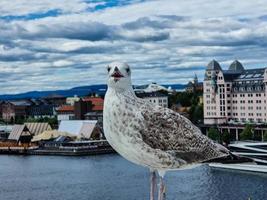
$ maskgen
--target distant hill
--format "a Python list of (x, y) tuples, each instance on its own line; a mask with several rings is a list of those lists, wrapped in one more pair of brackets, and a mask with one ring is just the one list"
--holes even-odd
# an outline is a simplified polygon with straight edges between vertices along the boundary
[[(103, 84), (99, 84), (101, 85), (80, 86), (69, 89), (64, 90), (44, 91), (32, 91), (24, 93), (14, 94), (10, 94), (0, 95), (0, 100), (9, 100), (20, 99), (37, 98), (41, 98), (50, 96), (54, 95), (58, 95), (66, 97), (68, 97), (76, 95), (81, 96), (85, 96), (92, 93), (96, 93), (100, 95), (104, 95), (107, 89), (107, 85)], [(181, 90), (185, 89), (186, 85), (180, 84), (165, 84), (167, 85), (162, 85), (167, 88), (170, 87), (175, 90)]]

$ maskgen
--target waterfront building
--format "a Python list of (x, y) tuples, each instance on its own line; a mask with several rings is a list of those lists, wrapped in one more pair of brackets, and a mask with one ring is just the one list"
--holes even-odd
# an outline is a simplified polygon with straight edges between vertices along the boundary
[(74, 105), (74, 111), (75, 119), (78, 120), (84, 120), (85, 118), (85, 114), (92, 109), (93, 106), (91, 101), (85, 101), (81, 99), (80, 100), (75, 102)]
[(138, 93), (144, 93), (157, 92), (162, 91), (166, 92), (170, 94), (174, 92), (174, 90), (170, 87), (166, 88), (165, 86), (160, 85), (156, 83), (150, 83), (152, 84), (145, 85), (133, 86), (135, 92)]
[(50, 95), (46, 97), (45, 97), (41, 99), (45, 101), (49, 104), (51, 104), (55, 106), (56, 107), (58, 107), (62, 105), (66, 104), (66, 97), (60, 95), (56, 95), (57, 94), (53, 95)]
[(1, 118), (6, 122), (15, 122), (18, 120), (23, 120), (29, 117), (36, 118), (34, 119), (45, 118), (45, 117), (50, 118), (55, 117), (56, 113), (55, 114), (55, 109), (56, 105), (51, 104), (45, 100), (41, 99), (22, 99), (20, 100), (10, 100), (2, 101), (0, 104)]
[(203, 84), (202, 82), (198, 82), (198, 78), (196, 74), (195, 75), (193, 81), (189, 81), (189, 82), (186, 87), (186, 91), (191, 93), (198, 92), (202, 92), (203, 90)]
[(65, 120), (71, 120), (75, 119), (74, 108), (74, 106), (68, 105), (61, 105), (60, 107), (56, 109), (57, 115), (57, 117), (58, 121)]
[(103, 112), (104, 100), (102, 98), (98, 97), (88, 97), (83, 99), (86, 102), (90, 102), (92, 106), (91, 105), (91, 109), (87, 110), (85, 114), (84, 115), (84, 119), (89, 120), (97, 120), (100, 127), (101, 128), (103, 128)]
[(161, 106), (167, 108), (168, 106), (168, 95), (166, 95), (160, 92), (143, 92), (137, 91), (135, 92), (137, 96), (137, 97), (145, 99), (148, 102), (155, 105)]
[(220, 124), (247, 123), (262, 124), (267, 122), (266, 95), (267, 69), (263, 68), (245, 69), (241, 63), (236, 60), (231, 64), (227, 70), (223, 70), (218, 62), (213, 59), (208, 65), (206, 69), (204, 83), (204, 124)]
[(83, 120), (86, 118), (86, 114), (91, 112), (95, 113), (96, 112), (100, 114), (101, 115), (103, 115), (103, 109), (104, 101), (102, 98), (98, 97), (83, 97), (85, 98), (80, 98), (78, 101), (74, 102), (74, 105), (61, 105), (57, 110), (57, 115), (58, 121), (65, 120)]
[(225, 131), (229, 132), (232, 140), (239, 140), (241, 132), (243, 131), (246, 124), (251, 124), (253, 131), (253, 136), (255, 140), (263, 141), (267, 128), (267, 110), (266, 106), (267, 96), (266, 86), (267, 80), (267, 75), (266, 68), (245, 69), (241, 63), (236, 60), (232, 63), (230, 65), (227, 70), (223, 70), (218, 62), (213, 59), (208, 65), (205, 72), (203, 97), (204, 111), (204, 124), (199, 126), (206, 135), (209, 128), (214, 126), (222, 133)]
[(98, 121), (99, 126), (103, 128), (103, 113), (101, 112), (89, 111), (91, 112), (87, 112), (84, 116), (85, 116), (85, 120), (94, 120)]
[(1, 106), (2, 114), (2, 119), (7, 122), (13, 122), (18, 119), (23, 119), (27, 118), (28, 114), (28, 110), (29, 108), (32, 104), (32, 102), (27, 100), (13, 100), (11, 101), (6, 101), (2, 102)]
[(96, 120), (64, 120), (62, 121), (61, 121), (59, 126), (58, 131), (63, 132), (67, 132), (81, 139), (99, 139), (103, 137), (103, 134)]
[(66, 100), (66, 104), (74, 106), (72, 105), (76, 104), (74, 103), (77, 102), (81, 99), (76, 95), (72, 96), (74, 97), (67, 97)]
[(45, 118), (52, 118), (56, 116), (55, 107), (54, 105), (48, 104), (49, 105), (44, 104), (41, 104), (37, 105), (33, 105), (29, 107), (28, 112), (28, 116), (36, 119)]
[(92, 107), (91, 111), (96, 112), (101, 112), (101, 113), (103, 112), (104, 100), (100, 97), (85, 97), (84, 96), (83, 101), (87, 102), (91, 102), (92, 106)]
[(34, 122), (30, 123), (24, 123), (30, 132), (34, 135), (38, 135), (46, 131), (51, 131), (52, 129), (49, 123), (45, 122)]
[(17, 143), (30, 143), (33, 135), (29, 130), (25, 124), (21, 125), (14, 125), (12, 128), (12, 130), (10, 134), (9, 135), (8, 139), (9, 141), (13, 141)]
[(2, 119), (2, 105), (4, 102), (5, 101), (0, 101), (0, 119)]
[(230, 132), (232, 140), (239, 140), (240, 135), (246, 124), (252, 124), (254, 139), (263, 141), (264, 134), (267, 130), (266, 122), (267, 124), (266, 95), (267, 91), (266, 90), (267, 75), (266, 68), (245, 69), (241, 63), (236, 60), (231, 64), (227, 70), (223, 70), (218, 62), (213, 59), (208, 65), (206, 69), (204, 81), (204, 92), (203, 96), (204, 100), (204, 123), (203, 127), (207, 131), (210, 126), (216, 126), (221, 133), (225, 131)]
[(12, 130), (13, 125), (0, 125), (0, 140), (3, 139), (7, 139), (8, 137), (8, 136)]

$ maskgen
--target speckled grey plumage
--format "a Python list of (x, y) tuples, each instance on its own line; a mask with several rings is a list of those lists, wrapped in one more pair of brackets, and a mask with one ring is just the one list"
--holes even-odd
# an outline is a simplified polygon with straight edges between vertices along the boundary
[[(143, 143), (139, 151), (141, 155), (143, 150), (144, 151), (153, 153), (155, 157), (158, 157), (160, 161), (156, 168), (167, 169), (174, 169), (206, 161), (214, 158), (226, 156), (229, 153), (227, 149), (215, 143), (201, 133), (201, 131), (186, 118), (175, 112), (169, 109), (149, 104), (148, 102), (135, 96), (135, 94), (131, 91), (122, 93), (115, 93), (118, 100), (113, 102), (114, 109), (111, 113), (114, 123), (118, 125), (111, 128), (114, 132), (121, 133), (125, 136), (131, 138), (131, 143), (133, 144), (138, 142)], [(146, 166), (153, 168), (153, 166), (148, 164), (150, 162), (144, 162)]]
[(120, 154), (127, 159), (137, 164), (142, 165), (160, 171), (165, 171), (171, 169), (185, 168), (209, 160), (220, 157), (227, 156), (228, 150), (222, 146), (214, 142), (202, 134), (200, 130), (187, 119), (179, 114), (167, 108), (156, 106), (144, 100), (137, 97), (133, 91), (130, 77), (131, 73), (129, 66), (123, 63), (113, 63), (107, 67), (109, 73), (108, 84), (108, 90), (105, 97), (104, 108), (104, 131), (107, 139), (113, 148)]

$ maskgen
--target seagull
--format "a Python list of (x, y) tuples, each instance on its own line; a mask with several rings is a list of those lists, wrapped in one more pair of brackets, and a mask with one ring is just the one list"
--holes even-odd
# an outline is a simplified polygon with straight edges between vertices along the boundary
[(165, 200), (165, 189), (164, 176), (166, 171), (190, 168), (206, 162), (223, 160), (231, 155), (228, 149), (216, 143), (201, 133), (201, 131), (186, 118), (178, 113), (163, 107), (154, 105), (143, 99), (137, 97), (134, 92), (131, 81), (131, 70), (128, 64), (121, 62), (113, 62), (107, 66), (108, 79), (107, 80), (108, 89), (106, 93), (104, 102), (103, 121), (105, 137), (113, 148), (122, 156), (133, 163), (149, 168), (150, 172), (150, 200), (154, 200), (157, 188), (156, 177), (158, 172), (159, 178), (158, 200)]

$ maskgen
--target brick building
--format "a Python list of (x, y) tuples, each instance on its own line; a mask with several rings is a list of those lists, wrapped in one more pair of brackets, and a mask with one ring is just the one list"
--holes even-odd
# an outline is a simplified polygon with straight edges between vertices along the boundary
[(238, 123), (249, 123), (260, 124), (267, 123), (267, 89), (266, 85), (267, 81), (267, 68), (263, 68), (245, 69), (241, 63), (237, 60), (232, 63), (227, 70), (223, 70), (217, 61), (213, 60), (208, 65), (206, 69), (204, 83), (204, 124), (215, 124)]

